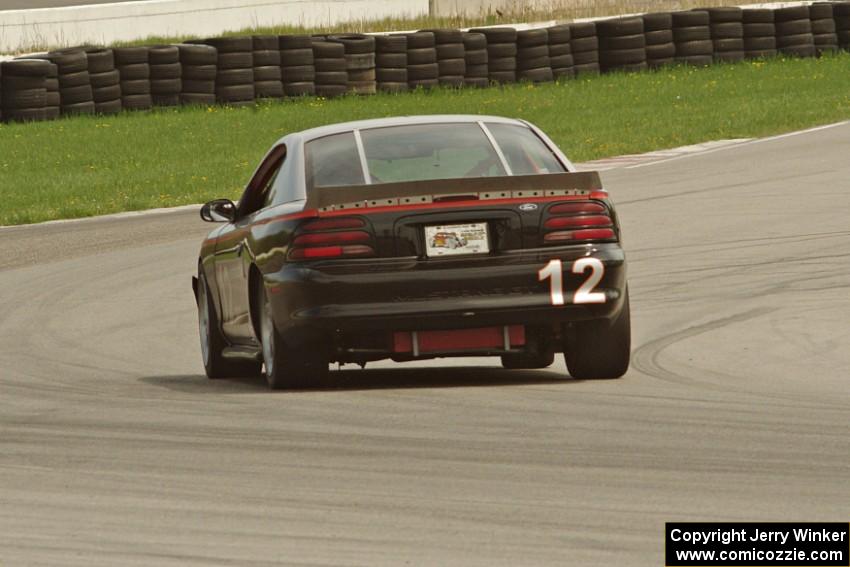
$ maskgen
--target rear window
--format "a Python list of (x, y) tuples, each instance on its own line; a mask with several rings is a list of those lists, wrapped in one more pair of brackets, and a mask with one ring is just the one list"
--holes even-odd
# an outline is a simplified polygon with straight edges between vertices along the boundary
[(305, 144), (307, 183), (308, 187), (360, 185), (365, 183), (359, 155), (353, 132), (347, 132), (316, 139)]
[(472, 123), (436, 124), (389, 127), (363, 130), (361, 134), (372, 183), (383, 183), (440, 179), (505, 176), (506, 173), (488, 138), (478, 124)]
[(488, 123), (487, 126), (503, 153), (514, 175), (527, 175), (566, 172), (565, 168), (551, 151), (535, 133), (527, 127), (508, 124), (494, 123)]

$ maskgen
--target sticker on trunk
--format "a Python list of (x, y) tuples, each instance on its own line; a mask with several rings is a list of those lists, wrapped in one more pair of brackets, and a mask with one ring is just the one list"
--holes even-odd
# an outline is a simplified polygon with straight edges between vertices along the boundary
[(426, 256), (431, 257), (470, 254), (489, 253), (489, 243), (487, 223), (471, 223), (467, 224), (425, 226)]

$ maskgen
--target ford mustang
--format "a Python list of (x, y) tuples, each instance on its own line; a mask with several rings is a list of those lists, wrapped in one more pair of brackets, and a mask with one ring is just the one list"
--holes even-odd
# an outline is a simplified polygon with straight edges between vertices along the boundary
[(579, 379), (619, 378), (627, 372), (630, 355), (630, 320), (625, 258), (616, 211), (596, 172), (580, 172), (542, 131), (528, 122), (497, 117), (448, 115), (380, 119), (332, 125), (290, 134), (276, 142), (259, 164), (238, 202), (218, 198), (200, 209), (203, 220), (220, 223), (202, 243), (193, 285), (198, 307), (203, 364), (209, 378), (264, 374), (271, 389), (321, 385), (331, 363), (361, 365), (385, 358), (400, 362), (452, 356), (498, 356), (508, 369), (546, 368), (563, 352), (569, 375)]

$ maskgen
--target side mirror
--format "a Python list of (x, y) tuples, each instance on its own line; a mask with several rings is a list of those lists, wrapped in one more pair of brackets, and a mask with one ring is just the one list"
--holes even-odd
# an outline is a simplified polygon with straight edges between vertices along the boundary
[(231, 222), (235, 219), (236, 209), (235, 203), (228, 199), (216, 199), (203, 205), (200, 211), (200, 217), (207, 222)]

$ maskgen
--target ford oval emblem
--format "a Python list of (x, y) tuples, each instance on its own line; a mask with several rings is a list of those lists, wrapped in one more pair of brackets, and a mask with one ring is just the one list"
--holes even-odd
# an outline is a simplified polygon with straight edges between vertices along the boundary
[(538, 206), (537, 204), (533, 203), (527, 203), (523, 204), (518, 207), (520, 211), (527, 212), (533, 211), (537, 210)]

